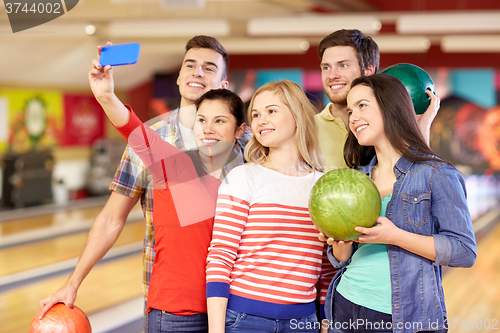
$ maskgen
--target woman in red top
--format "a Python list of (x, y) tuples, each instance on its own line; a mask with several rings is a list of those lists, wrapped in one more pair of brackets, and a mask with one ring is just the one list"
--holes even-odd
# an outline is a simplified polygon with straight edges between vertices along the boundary
[(142, 123), (130, 108), (121, 103), (113, 92), (113, 81), (110, 65), (103, 68), (94, 60), (94, 66), (89, 74), (90, 86), (96, 98), (117, 130), (122, 134), (152, 174), (154, 199), (153, 216), (155, 235), (155, 258), (147, 305), (148, 321), (148, 332), (176, 332), (186, 330), (193, 332), (204, 332), (208, 331), (206, 311), (205, 282), (205, 271), (208, 248), (211, 241), (218, 187), (226, 173), (226, 164), (237, 158), (233, 153), (242, 149), (234, 149), (236, 140), (242, 136), (246, 128), (243, 102), (236, 94), (224, 89), (212, 90), (203, 95), (196, 103), (197, 113), (194, 129), (194, 136), (198, 149), (185, 152), (179, 150), (165, 141), (152, 129)]

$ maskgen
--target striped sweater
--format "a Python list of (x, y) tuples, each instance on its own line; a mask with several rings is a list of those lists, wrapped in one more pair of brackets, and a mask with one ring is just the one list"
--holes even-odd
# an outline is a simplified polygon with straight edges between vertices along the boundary
[(315, 172), (303, 177), (288, 176), (257, 164), (251, 163), (234, 168), (226, 177), (219, 189), (213, 236), (207, 260), (207, 297), (228, 297), (228, 308), (233, 310), (264, 317), (279, 319), (301, 318), (312, 314), (316, 311), (314, 301), (317, 296), (316, 283), (321, 282), (321, 303), (323, 304), (327, 289), (335, 271), (326, 257), (325, 243), (319, 241), (308, 212), (308, 199), (312, 186), (323, 173)]

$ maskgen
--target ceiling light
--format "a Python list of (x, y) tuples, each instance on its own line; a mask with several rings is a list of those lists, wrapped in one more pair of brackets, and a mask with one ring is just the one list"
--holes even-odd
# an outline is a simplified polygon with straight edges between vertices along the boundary
[(382, 25), (380, 21), (375, 21), (377, 22), (373, 22), (373, 29), (377, 31), (380, 31), (382, 27)]
[(400, 33), (404, 34), (421, 33), (458, 33), (491, 32), (500, 32), (500, 13), (471, 13), (445, 14), (441, 13), (439, 14), (425, 14), (403, 15), (399, 16), (396, 21), (396, 30)]
[(441, 40), (441, 47), (442, 51), (450, 53), (455, 52), (468, 52), (472, 53), (479, 52), (500, 52), (500, 35), (457, 35), (453, 36), (444, 36)]
[(229, 23), (225, 20), (221, 19), (165, 19), (161, 20), (145, 20), (123, 21), (116, 21), (109, 24), (108, 31), (110, 38), (125, 37), (190, 37), (201, 34), (219, 37), (229, 35), (230, 31)]
[(428, 38), (421, 36), (397, 36), (395, 35), (391, 36), (383, 35), (385, 36), (378, 35), (373, 37), (373, 38), (378, 45), (381, 53), (423, 53), (427, 52), (431, 44), (430, 40)]
[(206, 5), (206, 0), (161, 0), (160, 2), (163, 8), (167, 10), (174, 9), (191, 9), (202, 8)]
[[(300, 38), (222, 38), (218, 39), (228, 52), (230, 55), (239, 54), (300, 54), (305, 52), (309, 47), (309, 42)], [(141, 42), (141, 53), (151, 55), (167, 54), (170, 55), (183, 55), (185, 43), (183, 42), (151, 42)]]
[(93, 25), (87, 25), (85, 28), (85, 33), (89, 34), (87, 35), (91, 35), (95, 34), (96, 30), (96, 27)]
[(247, 33), (252, 36), (313, 36), (317, 35), (321, 36), (325, 36), (339, 29), (359, 29), (365, 33), (372, 34), (376, 33), (380, 30), (381, 24), (379, 20), (374, 16), (368, 16), (364, 15), (354, 16), (316, 15), (318, 16), (277, 17), (256, 18), (249, 20), (247, 28)]
[(229, 39), (221, 40), (221, 42), (227, 50), (229, 54), (298, 54), (303, 53), (309, 49), (309, 42), (299, 38), (245, 38), (243, 39)]
[(310, 43), (307, 41), (301, 41), (299, 45), (300, 49), (304, 51), (308, 51), (310, 47)]
[(17, 36), (24, 36), (19, 38), (29, 38), (38, 35), (37, 39), (41, 37), (37, 34), (43, 33), (43, 39), (54, 39), (70, 37), (73, 38), (86, 38), (88, 33), (87, 32), (88, 23), (80, 22), (82, 23), (76, 22), (72, 23), (66, 22), (59, 22), (55, 20), (46, 23), (21, 32), (14, 34)]

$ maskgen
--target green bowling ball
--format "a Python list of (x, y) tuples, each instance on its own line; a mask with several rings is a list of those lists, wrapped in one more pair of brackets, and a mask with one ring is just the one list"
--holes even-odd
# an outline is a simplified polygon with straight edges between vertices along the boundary
[(311, 192), (308, 205), (310, 217), (317, 229), (327, 236), (339, 240), (349, 241), (356, 240), (361, 233), (353, 229), (357, 226), (369, 228), (375, 225), (381, 211), (381, 198), (378, 189), (372, 180), (363, 173), (354, 169), (342, 168), (334, 170), (328, 172), (318, 179)]
[(435, 89), (434, 84), (430, 76), (421, 68), (412, 64), (402, 63), (393, 65), (385, 69), (382, 73), (391, 75), (399, 79), (405, 86), (412, 100), (416, 115), (417, 114), (423, 114), (427, 109), (431, 101), (430, 97), (426, 94), (426, 90), (429, 89), (435, 94)]

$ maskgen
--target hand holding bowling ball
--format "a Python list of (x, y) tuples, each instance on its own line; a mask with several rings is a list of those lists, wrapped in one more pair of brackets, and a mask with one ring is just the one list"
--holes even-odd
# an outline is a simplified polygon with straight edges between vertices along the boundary
[(354, 169), (343, 168), (330, 171), (317, 180), (313, 188), (309, 200), (309, 212), (312, 220), (315, 225), (325, 236), (333, 238), (336, 240), (349, 241), (356, 240), (361, 233), (354, 230), (356, 226), (369, 228), (375, 225), (381, 211), (381, 198), (378, 190), (376, 186), (370, 178), (361, 172)]
[(401, 63), (393, 65), (385, 69), (382, 73), (391, 75), (399, 79), (403, 84), (411, 97), (416, 114), (419, 115), (425, 113), (432, 99), (427, 95), (426, 91), (429, 90), (435, 95), (435, 89), (434, 84), (430, 76), (421, 68), (412, 64)]
[(62, 303), (58, 303), (49, 309), (42, 319), (39, 319), (39, 315), (41, 310), (36, 314), (31, 323), (29, 333), (91, 333), (92, 331), (90, 323), (84, 312), (76, 306), (71, 309)]

